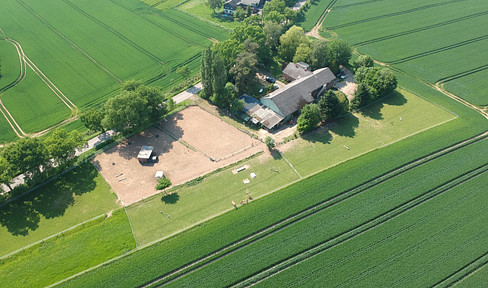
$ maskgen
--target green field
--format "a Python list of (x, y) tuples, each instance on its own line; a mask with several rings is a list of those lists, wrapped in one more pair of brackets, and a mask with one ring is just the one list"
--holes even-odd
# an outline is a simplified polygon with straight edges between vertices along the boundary
[[(0, 14), (0, 25), (5, 35), (19, 42), (26, 54), (45, 75), (76, 105), (81, 108), (102, 105), (108, 97), (113, 96), (122, 81), (135, 78), (166, 89), (184, 80), (174, 72), (180, 65), (188, 65), (194, 75), (198, 72), (201, 50), (212, 43), (210, 38), (221, 40), (225, 39), (227, 33), (220, 28), (173, 9), (163, 12), (156, 10), (136, 0), (92, 1), (57, 1), (51, 0), (42, 2), (29, 0), (18, 1), (8, 0), (3, 2)], [(58, 100), (33, 80), (27, 79), (5, 93), (5, 104), (19, 124), (27, 132), (35, 132), (46, 128), (66, 118), (70, 114), (57, 107), (63, 103)], [(32, 115), (32, 111), (44, 115), (41, 122), (36, 115)], [(52, 14), (53, 8), (58, 12)]]
[(479, 72), (478, 72), (461, 77), (445, 83), (444, 86), (447, 90), (467, 100), (471, 103), (482, 106), (488, 106), (488, 87), (483, 79), (487, 79), (488, 75), (488, 70), (484, 70)]
[[(484, 78), (482, 73), (473, 73), (485, 69), (488, 64), (488, 37), (486, 33), (485, 24), (488, 19), (488, 12), (485, 1), (480, 0), (452, 1), (441, 1), (437, 0), (423, 1), (407, 1), (391, 0), (387, 1), (337, 1), (324, 23), (323, 27), (338, 33), (341, 37), (356, 47), (358, 52), (371, 55), (376, 59), (408, 73), (419, 77), (432, 83), (440, 81), (453, 81), (453, 84), (444, 86), (451, 92), (477, 105), (486, 105), (486, 90), (482, 84)], [(463, 79), (466, 74), (469, 78)]]
[(120, 207), (120, 204), (116, 203), (117, 197), (113, 194), (108, 185), (91, 164), (85, 164), (51, 182), (41, 188), (7, 205), (0, 208), (0, 256), (29, 245), (75, 225)]
[[(1, 64), (0, 73), (1, 74), (0, 81), (0, 89), (2, 89), (15, 81), (19, 77), (20, 73), (19, 59), (14, 45), (4, 40), (0, 40), (0, 66)], [(4, 116), (0, 113), (0, 143), (7, 143), (15, 140), (17, 137), (15, 133)], [(3, 100), (2, 92), (0, 92), (0, 100)], [(5, 113), (1, 107), (0, 110)]]

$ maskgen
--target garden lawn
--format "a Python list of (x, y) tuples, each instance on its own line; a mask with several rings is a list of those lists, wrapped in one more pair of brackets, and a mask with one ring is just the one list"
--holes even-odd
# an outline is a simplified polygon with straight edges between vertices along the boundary
[(479, 72), (474, 73), (452, 80), (448, 82), (444, 83), (444, 88), (449, 91), (473, 104), (483, 106), (488, 105), (488, 87), (486, 84), (486, 79), (488, 79), (488, 70), (484, 70)]
[(315, 132), (303, 136), (286, 145), (293, 145), (284, 154), (303, 177), (335, 165), (350, 158), (356, 157), (369, 151), (380, 148), (455, 118), (456, 116), (438, 106), (399, 88), (398, 91), (387, 97), (365, 108), (359, 113), (355, 113), (327, 125), (326, 129), (322, 128)]
[[(206, 5), (207, 1), (205, 0), (190, 0), (183, 3), (176, 8), (177, 9), (193, 15), (205, 21), (209, 21), (217, 24), (228, 29), (232, 29), (238, 26), (238, 22), (234, 21), (233, 17), (220, 17), (216, 14), (214, 16), (212, 9)], [(217, 10), (216, 13), (217, 13), (222, 12)]]
[(115, 196), (106, 182), (91, 164), (84, 164), (79, 167), (34, 191), (0, 208), (0, 256), (38, 241), (85, 221), (120, 207)]
[[(261, 155), (245, 161), (207, 176), (197, 184), (192, 186), (184, 186), (175, 190), (176, 194), (168, 196), (160, 194), (127, 207), (127, 211), (132, 223), (138, 245), (143, 245), (155, 240), (168, 236), (218, 214), (233, 209), (231, 202), (233, 201), (239, 205), (240, 201), (246, 199), (246, 188), (253, 198), (260, 197), (299, 178), (283, 159), (275, 159), (268, 155)], [(236, 174), (232, 174), (232, 169), (248, 164), (250, 168)], [(258, 175), (254, 180), (250, 176), (251, 171)], [(248, 184), (242, 183), (245, 178), (252, 181)]]
[(56, 238), (48, 240), (8, 258), (0, 260), (0, 283), (5, 287), (43, 287), (112, 258), (118, 256), (135, 248), (135, 244), (132, 235), (129, 222), (123, 209), (115, 210), (111, 217), (98, 219)]

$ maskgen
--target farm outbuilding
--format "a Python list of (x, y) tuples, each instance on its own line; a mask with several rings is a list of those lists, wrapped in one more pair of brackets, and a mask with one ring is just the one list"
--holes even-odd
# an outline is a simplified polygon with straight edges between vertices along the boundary
[(140, 151), (138, 154), (137, 158), (140, 164), (141, 163), (148, 163), (153, 153), (154, 148), (151, 146), (142, 146)]

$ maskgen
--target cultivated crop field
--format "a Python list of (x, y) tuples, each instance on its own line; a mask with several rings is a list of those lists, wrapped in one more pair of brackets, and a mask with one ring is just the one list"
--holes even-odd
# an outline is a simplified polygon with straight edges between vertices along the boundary
[(488, 67), (488, 45), (486, 31), (486, 24), (488, 20), (488, 13), (486, 2), (482, 0), (448, 1), (431, 0), (427, 1), (408, 1), (391, 0), (387, 1), (337, 1), (323, 24), (324, 28), (333, 31), (357, 48), (358, 52), (371, 55), (379, 61), (389, 64), (395, 68), (433, 83), (445, 83), (444, 88), (476, 105), (486, 105), (488, 96), (482, 83)]
[[(196, 18), (176, 10), (161, 12), (137, 0), (93, 1), (56, 1), (8, 0), (3, 2), (0, 14), (0, 36), (16, 41), (38, 73), (34, 73), (27, 66), (27, 75), (25, 79), (10, 89), (1, 94), (0, 98), (25, 133), (33, 133), (47, 128), (67, 118), (72, 110), (98, 106), (115, 93), (121, 82), (131, 79), (138, 79), (165, 89), (183, 80), (175, 73), (177, 66), (188, 65), (194, 75), (198, 70), (201, 50), (211, 44), (213, 39), (225, 39), (226, 33), (221, 28), (201, 21)], [(65, 95), (70, 102), (64, 104), (51, 88)], [(14, 60), (11, 45), (8, 63), (19, 61), (18, 55)], [(6, 49), (2, 40), (2, 51)]]

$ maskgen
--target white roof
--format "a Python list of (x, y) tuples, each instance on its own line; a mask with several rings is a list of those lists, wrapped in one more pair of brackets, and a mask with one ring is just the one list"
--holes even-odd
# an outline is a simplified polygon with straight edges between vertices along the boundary
[(164, 175), (163, 171), (157, 171), (155, 175), (156, 178), (162, 178)]
[(149, 159), (152, 153), (154, 148), (151, 146), (142, 146), (140, 151), (137, 157), (139, 159)]

